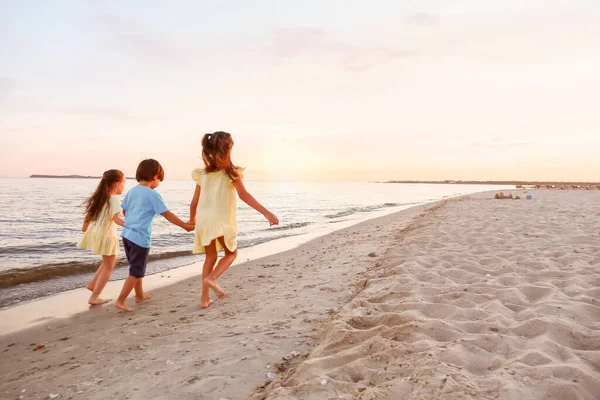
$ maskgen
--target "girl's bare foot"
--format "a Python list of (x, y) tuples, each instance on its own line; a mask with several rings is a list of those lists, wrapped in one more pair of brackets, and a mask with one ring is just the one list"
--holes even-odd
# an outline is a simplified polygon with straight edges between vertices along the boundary
[(141, 298), (137, 296), (135, 298), (135, 302), (138, 304), (143, 302), (143, 301), (151, 299), (153, 296), (153, 294), (151, 293), (144, 293), (142, 298), (141, 296)]
[(207, 285), (213, 290), (219, 299), (224, 299), (226, 295), (226, 293), (217, 285), (215, 281), (214, 281), (209, 278), (205, 278), (204, 280)]
[(88, 290), (93, 292), (94, 288), (94, 285), (92, 283), (88, 283), (90, 284), (86, 285), (86, 287)]
[(210, 306), (213, 302), (213, 300), (209, 299), (207, 303), (205, 304), (206, 303), (201, 303), (200, 306), (201, 309), (204, 309)]
[(111, 301), (113, 299), (91, 298), (88, 300), (88, 304), (93, 305), (98, 305), (107, 303)]
[(124, 302), (120, 303), (122, 302), (117, 301), (115, 304), (115, 307), (120, 310), (127, 312), (131, 312), (135, 310), (131, 308)]

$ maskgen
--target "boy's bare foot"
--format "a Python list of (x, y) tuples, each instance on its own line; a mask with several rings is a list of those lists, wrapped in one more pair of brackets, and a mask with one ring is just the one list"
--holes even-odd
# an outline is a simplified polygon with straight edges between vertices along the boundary
[(88, 283), (90, 284), (86, 285), (86, 287), (88, 290), (93, 292), (94, 288), (94, 284), (93, 286), (92, 283)]
[(207, 303), (205, 304), (206, 303), (201, 303), (200, 306), (201, 309), (204, 309), (210, 306), (213, 302), (213, 300), (209, 299)]
[(135, 310), (131, 308), (125, 303), (120, 303), (118, 300), (115, 304), (115, 307), (120, 310), (127, 312), (131, 312)]
[(137, 295), (135, 298), (135, 302), (138, 304), (143, 302), (143, 301), (151, 299), (153, 296), (153, 294), (151, 293), (145, 293), (144, 292), (143, 297), (139, 298)]
[(88, 300), (88, 304), (93, 305), (98, 305), (107, 303), (111, 301), (113, 299), (107, 299), (97, 298), (95, 299), (91, 298)]
[(216, 283), (216, 282), (208, 278), (205, 278), (204, 281), (215, 293), (219, 299), (224, 299), (226, 295), (226, 294)]

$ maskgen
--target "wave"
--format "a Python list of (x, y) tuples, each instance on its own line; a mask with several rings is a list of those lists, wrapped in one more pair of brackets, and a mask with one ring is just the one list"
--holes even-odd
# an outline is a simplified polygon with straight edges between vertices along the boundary
[[(100, 264), (99, 258), (97, 261), (73, 261), (58, 263), (47, 264), (25, 269), (12, 269), (0, 271), (0, 289), (12, 287), (19, 285), (75, 275), (95, 272)], [(238, 248), (245, 248), (278, 239), (292, 236), (296, 236), (299, 234), (279, 234), (266, 237), (243, 240), (238, 240)], [(174, 251), (159, 253), (150, 253), (148, 259), (150, 262), (160, 260), (193, 255), (191, 250)], [(127, 258), (121, 257), (117, 259), (116, 268), (128, 266)]]
[(295, 229), (305, 227), (313, 223), (311, 222), (303, 222), (299, 223), (294, 223), (280, 226), (272, 227), (265, 230), (267, 231), (278, 231)]
[(259, 238), (255, 238), (246, 240), (238, 240), (238, 248), (245, 248), (268, 242), (274, 240), (279, 239), (296, 236), (300, 235), (300, 233), (292, 233), (288, 234), (282, 234)]
[[(20, 245), (8, 246), (0, 247), (0, 254), (11, 254), (34, 253), (56, 253), (57, 249), (59, 251), (63, 249), (74, 249), (76, 244), (75, 242), (69, 241), (70, 242), (64, 241), (62, 242), (38, 243), (34, 246), (30, 244), (24, 245)], [(16, 236), (12, 235), (10, 236), (13, 238)]]
[[(47, 264), (25, 269), (11, 269), (0, 272), (0, 288), (5, 288), (12, 287), (17, 285), (47, 280), (55, 278), (88, 273), (95, 272), (100, 264), (100, 260), (92, 262), (72, 261), (67, 262)], [(178, 257), (182, 256), (191, 255), (192, 251), (174, 251), (172, 252), (149, 254), (149, 261)], [(116, 263), (116, 267), (122, 267), (128, 265), (126, 258), (119, 258)]]
[[(19, 285), (75, 275), (94, 273), (100, 264), (99, 258), (93, 261), (91, 259), (44, 264), (24, 269), (17, 268), (0, 271), (0, 289), (12, 287)], [(313, 224), (313, 222), (299, 222), (279, 226), (271, 227), (262, 231), (266, 236), (255, 237), (246, 239), (242, 233), (238, 238), (238, 248), (246, 248), (278, 239), (300, 235), (302, 231), (296, 230)], [(60, 242), (38, 244), (34, 247), (22, 245), (0, 247), (0, 254), (27, 254), (40, 255), (44, 253), (52, 253), (75, 249), (75, 243), (70, 241), (58, 241)], [(401, 203), (385, 203), (377, 205), (362, 207), (354, 207), (326, 216), (332, 223), (344, 221), (342, 218), (356, 213), (369, 212), (384, 208), (405, 205)], [(183, 250), (154, 253), (150, 252), (149, 262), (192, 255), (192, 250)], [(155, 238), (155, 244), (168, 246), (173, 242), (178, 242), (179, 233), (165, 237)], [(117, 261), (116, 267), (120, 268), (128, 266), (126, 258), (121, 254)], [(171, 268), (176, 268), (176, 264)]]
[(411, 203), (385, 203), (377, 205), (362, 207), (352, 207), (337, 213), (333, 214), (325, 215), (325, 217), (331, 219), (345, 217), (357, 213), (366, 212), (370, 212), (384, 208), (393, 207), (409, 204)]

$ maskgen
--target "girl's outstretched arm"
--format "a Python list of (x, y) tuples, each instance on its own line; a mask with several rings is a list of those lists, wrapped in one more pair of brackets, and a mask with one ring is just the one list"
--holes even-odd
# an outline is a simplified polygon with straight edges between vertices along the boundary
[(200, 186), (196, 185), (195, 188), (194, 194), (190, 205), (190, 218), (188, 222), (194, 224), (196, 219), (197, 206), (198, 204), (201, 190)]
[(239, 177), (232, 182), (238, 194), (239, 198), (251, 207), (262, 214), (270, 223), (270, 225), (278, 225), (279, 223), (278, 218), (272, 213), (263, 206), (247, 191), (244, 185), (241, 177)]

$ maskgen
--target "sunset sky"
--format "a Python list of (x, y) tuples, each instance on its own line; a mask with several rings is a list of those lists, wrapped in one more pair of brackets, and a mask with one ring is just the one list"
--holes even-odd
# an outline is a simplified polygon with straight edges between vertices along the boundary
[(418, 0), (220, 1), (18, 1), (0, 0), (0, 176), (27, 176), (34, 173), (100, 175), (105, 169), (118, 168), (131, 176), (141, 158), (154, 157), (164, 165), (167, 179), (189, 178), (190, 170), (200, 165), (201, 134), (223, 129), (231, 133), (235, 141), (233, 162), (248, 167), (245, 178), (260, 180), (512, 179), (600, 181), (600, 1), (506, 0)]

